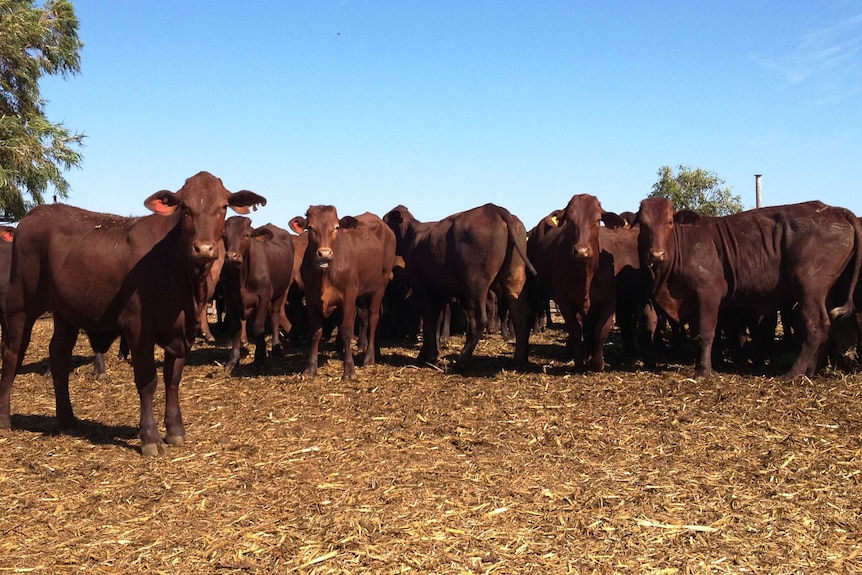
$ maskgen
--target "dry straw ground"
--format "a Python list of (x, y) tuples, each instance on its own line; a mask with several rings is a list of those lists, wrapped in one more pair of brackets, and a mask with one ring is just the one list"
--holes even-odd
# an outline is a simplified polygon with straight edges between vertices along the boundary
[[(0, 436), (0, 571), (47, 573), (746, 573), (862, 573), (862, 402), (860, 376), (835, 373), (787, 384), (770, 377), (724, 374), (707, 381), (690, 380), (691, 366), (666, 366), (660, 371), (612, 370), (600, 375), (573, 374), (565, 363), (560, 331), (534, 337), (532, 369), (525, 373), (506, 370), (510, 347), (494, 336), (481, 343), (472, 373), (462, 376), (409, 366), (413, 347), (385, 347), (383, 365), (359, 370), (357, 381), (340, 381), (340, 364), (331, 348), (316, 380), (301, 381), (302, 352), (294, 349), (256, 376), (245, 358), (241, 377), (227, 377), (217, 363), (227, 357), (227, 345), (197, 345), (180, 388), (189, 443), (158, 459), (141, 458), (137, 436), (138, 404), (129, 366), (111, 357), (107, 381), (93, 381), (88, 347), (79, 344), (72, 382), (73, 403), (82, 425), (76, 434), (57, 434), (50, 378), (43, 376), (51, 323), (40, 319), (24, 369), (13, 390), (13, 430)], [(444, 352), (452, 357), (462, 342), (452, 339)]]

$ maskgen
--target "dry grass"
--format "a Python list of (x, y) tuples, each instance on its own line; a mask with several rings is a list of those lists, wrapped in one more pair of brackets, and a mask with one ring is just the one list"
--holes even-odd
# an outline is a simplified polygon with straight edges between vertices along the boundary
[[(340, 381), (341, 365), (331, 350), (316, 380), (301, 381), (302, 351), (271, 359), (264, 373), (256, 376), (245, 358), (242, 377), (227, 377), (216, 362), (226, 359), (227, 347), (200, 344), (191, 357), (180, 389), (189, 443), (161, 458), (141, 458), (137, 439), (138, 403), (129, 366), (110, 357), (108, 381), (93, 381), (88, 348), (82, 344), (72, 382), (73, 404), (82, 423), (79, 433), (61, 436), (57, 431), (50, 378), (42, 375), (51, 323), (40, 319), (24, 369), (13, 390), (13, 430), (0, 436), (0, 571), (48, 573), (722, 573), (862, 573), (862, 401), (859, 376), (834, 373), (790, 385), (771, 378), (724, 374), (705, 382), (688, 379), (693, 368), (672, 366), (658, 373), (633, 370), (574, 375), (564, 363), (561, 333), (552, 331), (534, 338), (532, 369), (526, 374), (505, 369), (510, 347), (495, 337), (480, 343), (475, 369), (465, 377), (409, 366), (414, 348), (385, 347), (382, 365), (358, 370), (356, 382)], [(462, 342), (455, 338), (444, 351), (452, 356)]]

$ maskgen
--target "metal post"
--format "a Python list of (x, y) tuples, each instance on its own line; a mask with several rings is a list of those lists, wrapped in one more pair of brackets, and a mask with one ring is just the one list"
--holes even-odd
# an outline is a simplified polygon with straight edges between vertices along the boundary
[(756, 208), (762, 207), (762, 193), (761, 180), (762, 174), (755, 174), (755, 180), (756, 202)]

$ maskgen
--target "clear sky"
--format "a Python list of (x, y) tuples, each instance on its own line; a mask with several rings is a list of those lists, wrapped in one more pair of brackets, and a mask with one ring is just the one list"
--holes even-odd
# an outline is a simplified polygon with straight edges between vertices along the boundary
[(159, 189), (177, 190), (186, 178), (207, 169), (234, 191), (247, 188), (267, 197), (268, 205), (252, 215), (257, 226), (269, 221), (282, 226), (313, 204), (334, 204), (342, 216), (369, 211), (382, 215), (400, 202), (421, 221), (432, 221), (491, 201), (520, 216), (528, 228), (577, 193), (594, 193), (608, 211), (634, 210), (650, 191), (661, 165), (699, 167), (718, 174), (747, 207), (754, 207), (754, 173), (762, 174), (764, 206), (817, 199), (862, 213), (862, 2), (793, 0), (543, 1), (169, 0), (74, 0), (80, 24), (81, 74), (66, 79), (46, 78), (41, 85), (50, 118), (86, 135), (82, 167), (66, 173), (71, 186), (69, 204), (127, 216), (147, 213), (142, 200)]

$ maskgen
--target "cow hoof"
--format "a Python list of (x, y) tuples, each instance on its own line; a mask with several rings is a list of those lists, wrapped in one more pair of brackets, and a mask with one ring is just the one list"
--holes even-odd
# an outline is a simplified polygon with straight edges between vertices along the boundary
[(144, 457), (155, 457), (163, 455), (166, 453), (166, 448), (164, 442), (154, 443), (146, 444), (142, 445), (141, 451)]
[(175, 447), (181, 447), (185, 445), (185, 437), (182, 435), (167, 435), (165, 439), (168, 445)]

